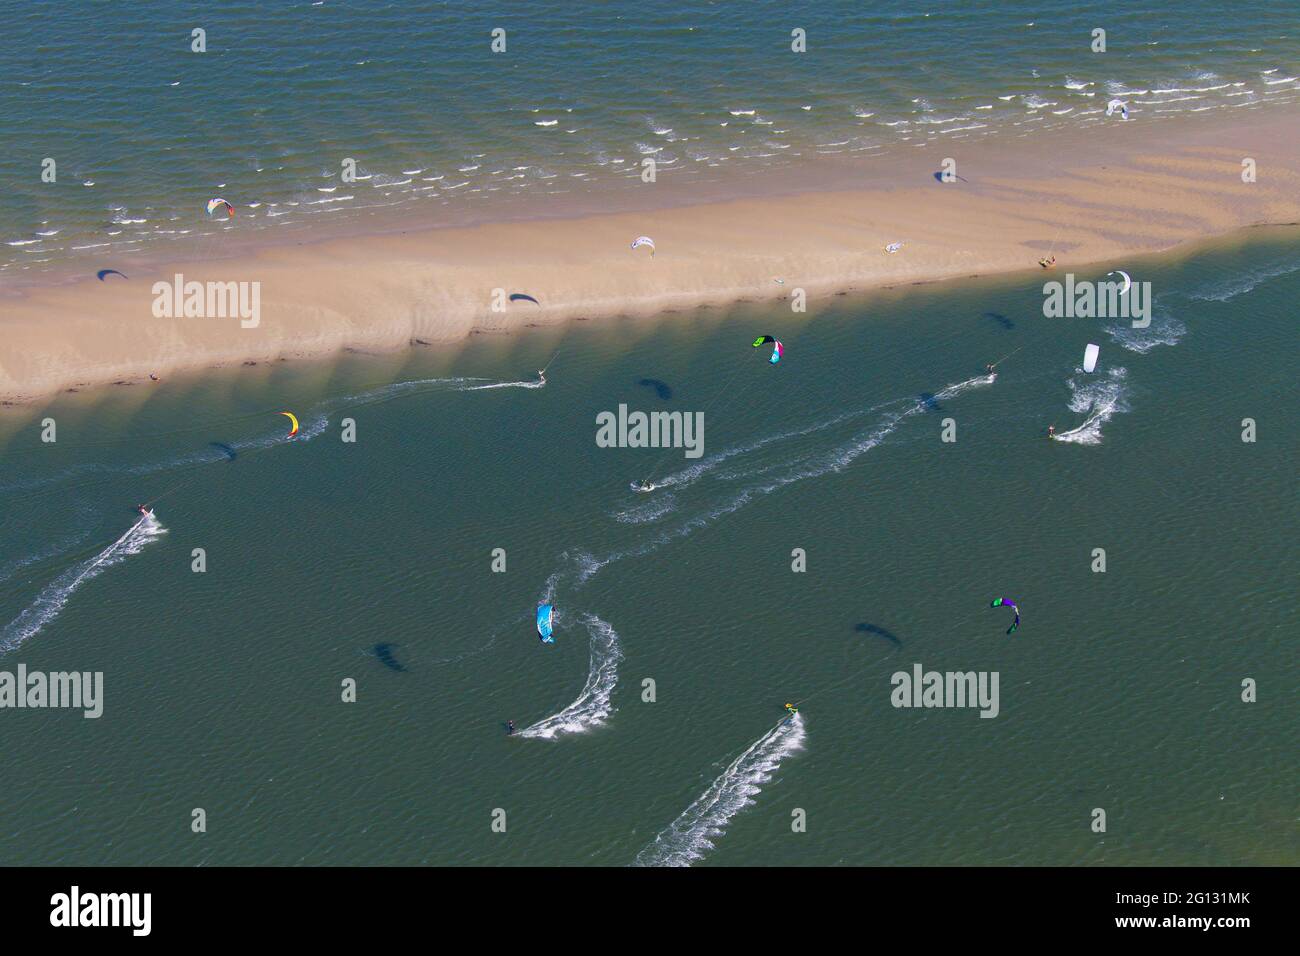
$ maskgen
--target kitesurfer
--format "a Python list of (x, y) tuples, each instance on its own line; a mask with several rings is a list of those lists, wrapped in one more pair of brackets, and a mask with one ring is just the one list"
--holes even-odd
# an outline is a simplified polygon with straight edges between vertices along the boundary
[(990, 363), (986, 365), (986, 373), (993, 374), (994, 370), (994, 365)]
[(546, 381), (545, 378), (544, 369), (540, 369), (536, 371), (538, 375), (539, 384), (544, 385)]
[(515, 725), (513, 720), (507, 720), (507, 735), (513, 735), (515, 731)]
[(151, 514), (151, 509), (147, 505), (143, 503), (136, 506), (136, 510), (143, 516), (147, 516)]
[(791, 719), (798, 714), (798, 710), (794, 706), (793, 704), (786, 702), (785, 707), (789, 718)]
[(1050, 439), (1054, 439), (1055, 433), (1054, 425), (1049, 425), (1047, 432), (1047, 437)]

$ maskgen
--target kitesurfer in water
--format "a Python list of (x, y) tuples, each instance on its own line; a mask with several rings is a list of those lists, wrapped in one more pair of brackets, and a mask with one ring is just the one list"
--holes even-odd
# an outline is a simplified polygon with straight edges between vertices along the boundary
[(544, 369), (540, 369), (536, 371), (538, 375), (539, 384), (544, 385), (546, 382), (545, 378)]
[(798, 713), (798, 711), (793, 704), (787, 702), (785, 706), (787, 713), (787, 719), (792, 720)]
[(515, 725), (513, 720), (507, 720), (507, 735), (513, 735), (515, 731)]
[(1054, 425), (1049, 425), (1047, 432), (1047, 437), (1050, 439), (1054, 439), (1055, 433)]
[(143, 516), (147, 516), (151, 514), (151, 509), (145, 504), (138, 504), (136, 507), (137, 511)]
[(994, 365), (990, 363), (986, 365), (986, 374), (993, 374), (994, 370)]

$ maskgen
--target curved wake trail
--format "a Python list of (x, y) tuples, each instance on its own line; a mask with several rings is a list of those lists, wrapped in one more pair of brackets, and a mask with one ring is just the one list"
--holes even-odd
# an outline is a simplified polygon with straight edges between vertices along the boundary
[(584, 614), (579, 618), (588, 629), (591, 637), (590, 664), (588, 679), (577, 699), (559, 712), (515, 733), (517, 737), (554, 739), (562, 734), (581, 733), (603, 724), (612, 713), (611, 694), (617, 683), (617, 666), (622, 657), (617, 634), (609, 624), (593, 614)]
[(644, 556), (677, 539), (685, 537), (756, 500), (796, 482), (842, 471), (863, 454), (879, 445), (905, 421), (934, 407), (938, 402), (954, 398), (972, 389), (992, 385), (996, 380), (996, 373), (979, 376), (949, 385), (933, 395), (924, 395), (902, 410), (886, 416), (882, 423), (870, 431), (855, 437), (828, 452), (805, 454), (776, 465), (765, 466), (757, 472), (742, 472), (725, 476), (731, 479), (742, 480), (783, 468), (787, 469), (787, 473), (744, 487), (732, 497), (711, 509), (626, 550), (614, 552), (602, 558), (584, 552), (576, 555), (576, 584), (582, 586), (603, 568), (624, 558)]
[[(657, 489), (688, 486), (716, 469), (728, 460), (758, 450), (775, 443), (819, 432), (839, 424), (859, 418), (904, 400), (896, 399), (863, 409), (856, 409), (804, 427), (767, 435), (753, 441), (740, 444), (709, 456), (676, 472), (655, 480), (654, 484)], [(641, 519), (634, 517), (638, 509), (634, 508), (613, 515), (619, 520), (634, 523)]]
[(782, 721), (752, 744), (675, 820), (638, 854), (633, 866), (689, 866), (715, 847), (714, 841), (724, 835), (727, 826), (737, 813), (754, 803), (764, 784), (770, 781), (786, 757), (803, 748), (806, 736), (802, 714), (797, 714), (791, 719)]
[(77, 588), (103, 571), (142, 550), (148, 543), (167, 531), (152, 514), (142, 517), (125, 533), (97, 555), (68, 570), (45, 587), (34, 602), (0, 632), (0, 654), (10, 652), (39, 632), (59, 615)]
[(1086, 419), (1076, 428), (1055, 435), (1055, 440), (1088, 445), (1099, 445), (1102, 440), (1102, 426), (1116, 414), (1129, 411), (1130, 407), (1127, 403), (1126, 368), (1113, 366), (1108, 369), (1107, 378), (1099, 380), (1086, 379), (1082, 385), (1077, 378), (1070, 379), (1069, 384), (1073, 394), (1069, 404), (1073, 412), (1088, 412)]

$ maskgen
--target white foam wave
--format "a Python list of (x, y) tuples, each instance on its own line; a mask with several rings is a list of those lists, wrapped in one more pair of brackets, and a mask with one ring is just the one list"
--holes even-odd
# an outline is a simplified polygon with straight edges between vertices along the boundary
[(1057, 441), (1089, 445), (1101, 444), (1102, 438), (1102, 428), (1115, 414), (1130, 410), (1127, 402), (1126, 371), (1123, 367), (1112, 366), (1103, 379), (1090, 376), (1072, 378), (1068, 383), (1072, 393), (1069, 405), (1071, 410), (1077, 413), (1088, 413), (1083, 422), (1075, 428), (1055, 435)]
[(787, 756), (803, 748), (806, 737), (803, 715), (797, 713), (793, 718), (782, 721), (757, 740), (730, 764), (705, 792), (638, 854), (634, 866), (689, 866), (714, 848), (733, 818), (743, 809), (754, 804), (763, 786), (771, 780)]
[(1268, 280), (1293, 273), (1300, 270), (1300, 261), (1289, 260), (1263, 264), (1244, 273), (1225, 280), (1219, 280), (1187, 293), (1189, 298), (1207, 301), (1227, 301), (1249, 292)]
[(1128, 319), (1105, 328), (1106, 333), (1119, 345), (1128, 351), (1144, 354), (1156, 347), (1176, 345), (1186, 333), (1187, 329), (1185, 325), (1168, 311), (1169, 310), (1153, 308), (1151, 321), (1146, 328), (1134, 328)]

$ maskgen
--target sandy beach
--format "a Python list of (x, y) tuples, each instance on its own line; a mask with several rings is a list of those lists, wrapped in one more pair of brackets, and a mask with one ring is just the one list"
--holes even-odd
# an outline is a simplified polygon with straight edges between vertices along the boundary
[[(633, 196), (612, 196), (608, 211), (569, 216), (552, 204), (529, 218), (455, 226), (413, 222), (373, 235), (334, 235), (217, 259), (193, 255), (170, 263), (84, 263), (87, 277), (45, 287), (11, 289), (0, 301), (0, 400), (27, 403), (61, 391), (242, 363), (324, 357), (344, 349), (386, 350), (454, 342), (477, 332), (499, 333), (582, 318), (648, 314), (748, 299), (777, 300), (804, 289), (809, 313), (834, 292), (1018, 271), (1038, 272), (1037, 258), (1054, 253), (1059, 274), (1123, 268), (1128, 259), (1257, 225), (1300, 222), (1300, 124), (1285, 107), (1237, 119), (1159, 124), (1119, 123), (1072, 135), (914, 149), (783, 173), (781, 181), (756, 179), (742, 199), (734, 182), (725, 192), (681, 194), (668, 183), (647, 184)], [(257, 316), (167, 315), (154, 284), (172, 285), (179, 274), (183, 283), (240, 283)], [(935, 175), (948, 154), (957, 160), (957, 182), (940, 183)], [(629, 247), (641, 234), (654, 237), (657, 252)], [(1258, 181), (1243, 182), (1243, 158), (1255, 160)], [(126, 273), (97, 280), (95, 272), (112, 266)], [(895, 255), (884, 250), (892, 242), (904, 243)]]

